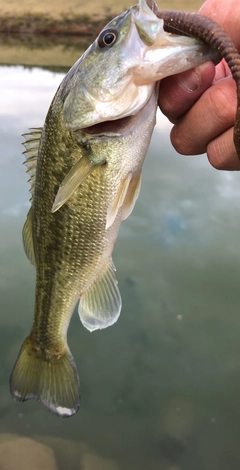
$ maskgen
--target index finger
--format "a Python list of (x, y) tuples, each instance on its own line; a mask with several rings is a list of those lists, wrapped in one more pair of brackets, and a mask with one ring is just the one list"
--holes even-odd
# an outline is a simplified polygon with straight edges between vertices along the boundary
[(240, 2), (235, 0), (206, 0), (200, 8), (199, 13), (210, 18), (220, 25), (231, 38), (233, 42), (238, 49), (240, 48), (239, 20), (240, 14)]

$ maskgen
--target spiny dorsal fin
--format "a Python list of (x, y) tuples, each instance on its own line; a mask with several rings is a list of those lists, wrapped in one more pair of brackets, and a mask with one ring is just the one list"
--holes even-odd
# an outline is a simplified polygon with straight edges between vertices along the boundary
[(23, 238), (23, 243), (25, 251), (26, 254), (32, 264), (36, 267), (36, 263), (34, 249), (32, 231), (32, 207), (31, 207), (28, 213), (23, 229), (23, 234), (22, 232)]
[(52, 207), (52, 213), (56, 212), (72, 195), (80, 184), (90, 175), (95, 168), (102, 165), (106, 162), (104, 158), (97, 158), (92, 152), (91, 147), (87, 152), (71, 169), (64, 179), (59, 188)]
[(26, 159), (24, 163), (27, 167), (27, 173), (29, 173), (30, 177), (28, 181), (31, 185), (30, 191), (32, 194), (30, 201), (32, 201), (34, 191), (35, 181), (36, 169), (38, 156), (39, 146), (41, 138), (42, 132), (42, 128), (31, 128), (29, 133), (23, 134), (23, 137), (25, 137), (25, 141), (23, 144), (26, 150), (22, 153), (25, 155)]

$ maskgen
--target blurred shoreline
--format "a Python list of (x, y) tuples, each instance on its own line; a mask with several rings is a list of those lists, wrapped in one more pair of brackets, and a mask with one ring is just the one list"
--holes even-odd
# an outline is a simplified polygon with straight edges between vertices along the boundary
[(36, 14), (28, 13), (23, 15), (15, 16), (8, 15), (0, 18), (0, 33), (9, 34), (23, 34), (46, 35), (50, 36), (55, 35), (80, 36), (84, 37), (89, 36), (89, 37), (94, 36), (116, 15), (111, 15), (97, 18), (93, 18), (86, 14), (71, 16), (73, 15), (64, 14), (59, 18), (44, 14)]
[(88, 47), (94, 39), (89, 36), (85, 37), (73, 36), (51, 35), (52, 36), (23, 34), (5, 35), (0, 33), (0, 41), (1, 45), (0, 50), (0, 65), (7, 65), (5, 66), (18, 65), (25, 66), (30, 68), (35, 67), (45, 68), (49, 70), (65, 73), (78, 59)]
[[(67, 5), (57, 0), (42, 0), (40, 4), (34, 0), (11, 0), (7, 2), (0, 0), (0, 65), (17, 65), (46, 67), (50, 69), (56, 67), (63, 67), (68, 68), (78, 59), (108, 22), (117, 15), (138, 2), (131, 0), (121, 0), (117, 3), (113, 0), (88, 0), (88, 2), (80, 2), (76, 0), (68, 0)], [(193, 11), (197, 11), (202, 2), (198, 0), (171, 0), (171, 5), (168, 0), (159, 0), (159, 9), (173, 9)]]
[[(116, 4), (115, 0), (89, 0), (85, 2), (70, 0), (65, 4), (56, 0), (52, 0), (50, 4), (48, 0), (43, 0), (39, 3), (34, 0), (11, 0), (7, 2), (0, 0), (0, 33), (11, 34), (21, 33), (28, 34), (44, 34), (51, 35), (56, 34), (67, 35), (90, 36), (94, 35), (100, 31), (111, 19), (131, 6), (137, 3), (137, 0), (119, 0)], [(197, 11), (202, 2), (199, 0), (170, 0), (159, 0), (159, 9), (172, 9), (193, 11)]]

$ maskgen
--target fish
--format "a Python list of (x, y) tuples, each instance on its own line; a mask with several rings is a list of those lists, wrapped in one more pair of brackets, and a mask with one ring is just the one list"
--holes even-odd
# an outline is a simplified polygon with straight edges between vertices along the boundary
[(132, 7), (109, 22), (91, 45), (65, 76), (52, 101), (42, 128), (31, 128), (29, 133), (25, 134), (25, 162), (31, 185), (31, 205), (23, 230), (23, 243), (27, 256), (36, 269), (36, 283), (34, 317), (32, 328), (21, 348), (10, 378), (10, 392), (17, 401), (35, 399), (40, 402), (51, 412), (61, 417), (70, 417), (78, 411), (80, 404), (80, 382), (76, 366), (67, 342), (67, 331), (74, 309), (79, 301), (78, 311), (82, 324), (90, 331), (106, 328), (116, 322), (120, 314), (122, 303), (112, 258), (112, 253), (121, 222), (131, 214), (140, 191), (143, 162), (147, 152), (156, 120), (158, 84), (162, 78), (188, 69), (215, 57), (215, 53), (196, 39), (166, 33), (163, 28), (164, 22), (156, 16), (153, 10), (156, 6), (153, 0), (140, 0), (139, 4)]

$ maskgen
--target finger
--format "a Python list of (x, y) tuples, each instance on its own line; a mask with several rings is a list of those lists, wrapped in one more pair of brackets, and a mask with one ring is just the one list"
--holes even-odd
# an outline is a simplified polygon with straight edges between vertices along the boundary
[(207, 147), (207, 154), (209, 161), (213, 167), (219, 170), (240, 170), (240, 161), (235, 148), (233, 141), (233, 128), (230, 128), (225, 132), (209, 143)]
[(195, 102), (212, 83), (215, 72), (215, 67), (212, 62), (208, 62), (193, 69), (183, 73), (172, 76), (162, 80), (160, 84), (159, 99), (159, 105), (161, 110), (168, 118), (171, 122), (175, 123), (177, 119), (190, 109)]
[(225, 78), (212, 86), (202, 95), (194, 106), (189, 110), (187, 114), (182, 117), (173, 128), (171, 134), (171, 140), (174, 147), (179, 153), (187, 155), (194, 155), (206, 152), (207, 147), (209, 143), (221, 134), (234, 125), (235, 120), (237, 103), (235, 81), (231, 78)]
[(215, 83), (223, 78), (230, 77), (232, 76), (231, 71), (228, 65), (225, 61), (226, 60), (222, 60), (215, 68), (215, 74), (214, 78), (213, 83)]
[(240, 2), (235, 0), (206, 0), (204, 4), (201, 7), (199, 11), (200, 14), (207, 16), (211, 18), (216, 22), (223, 27), (223, 28), (231, 38), (236, 46), (236, 47), (240, 47), (239, 23), (240, 11)]

